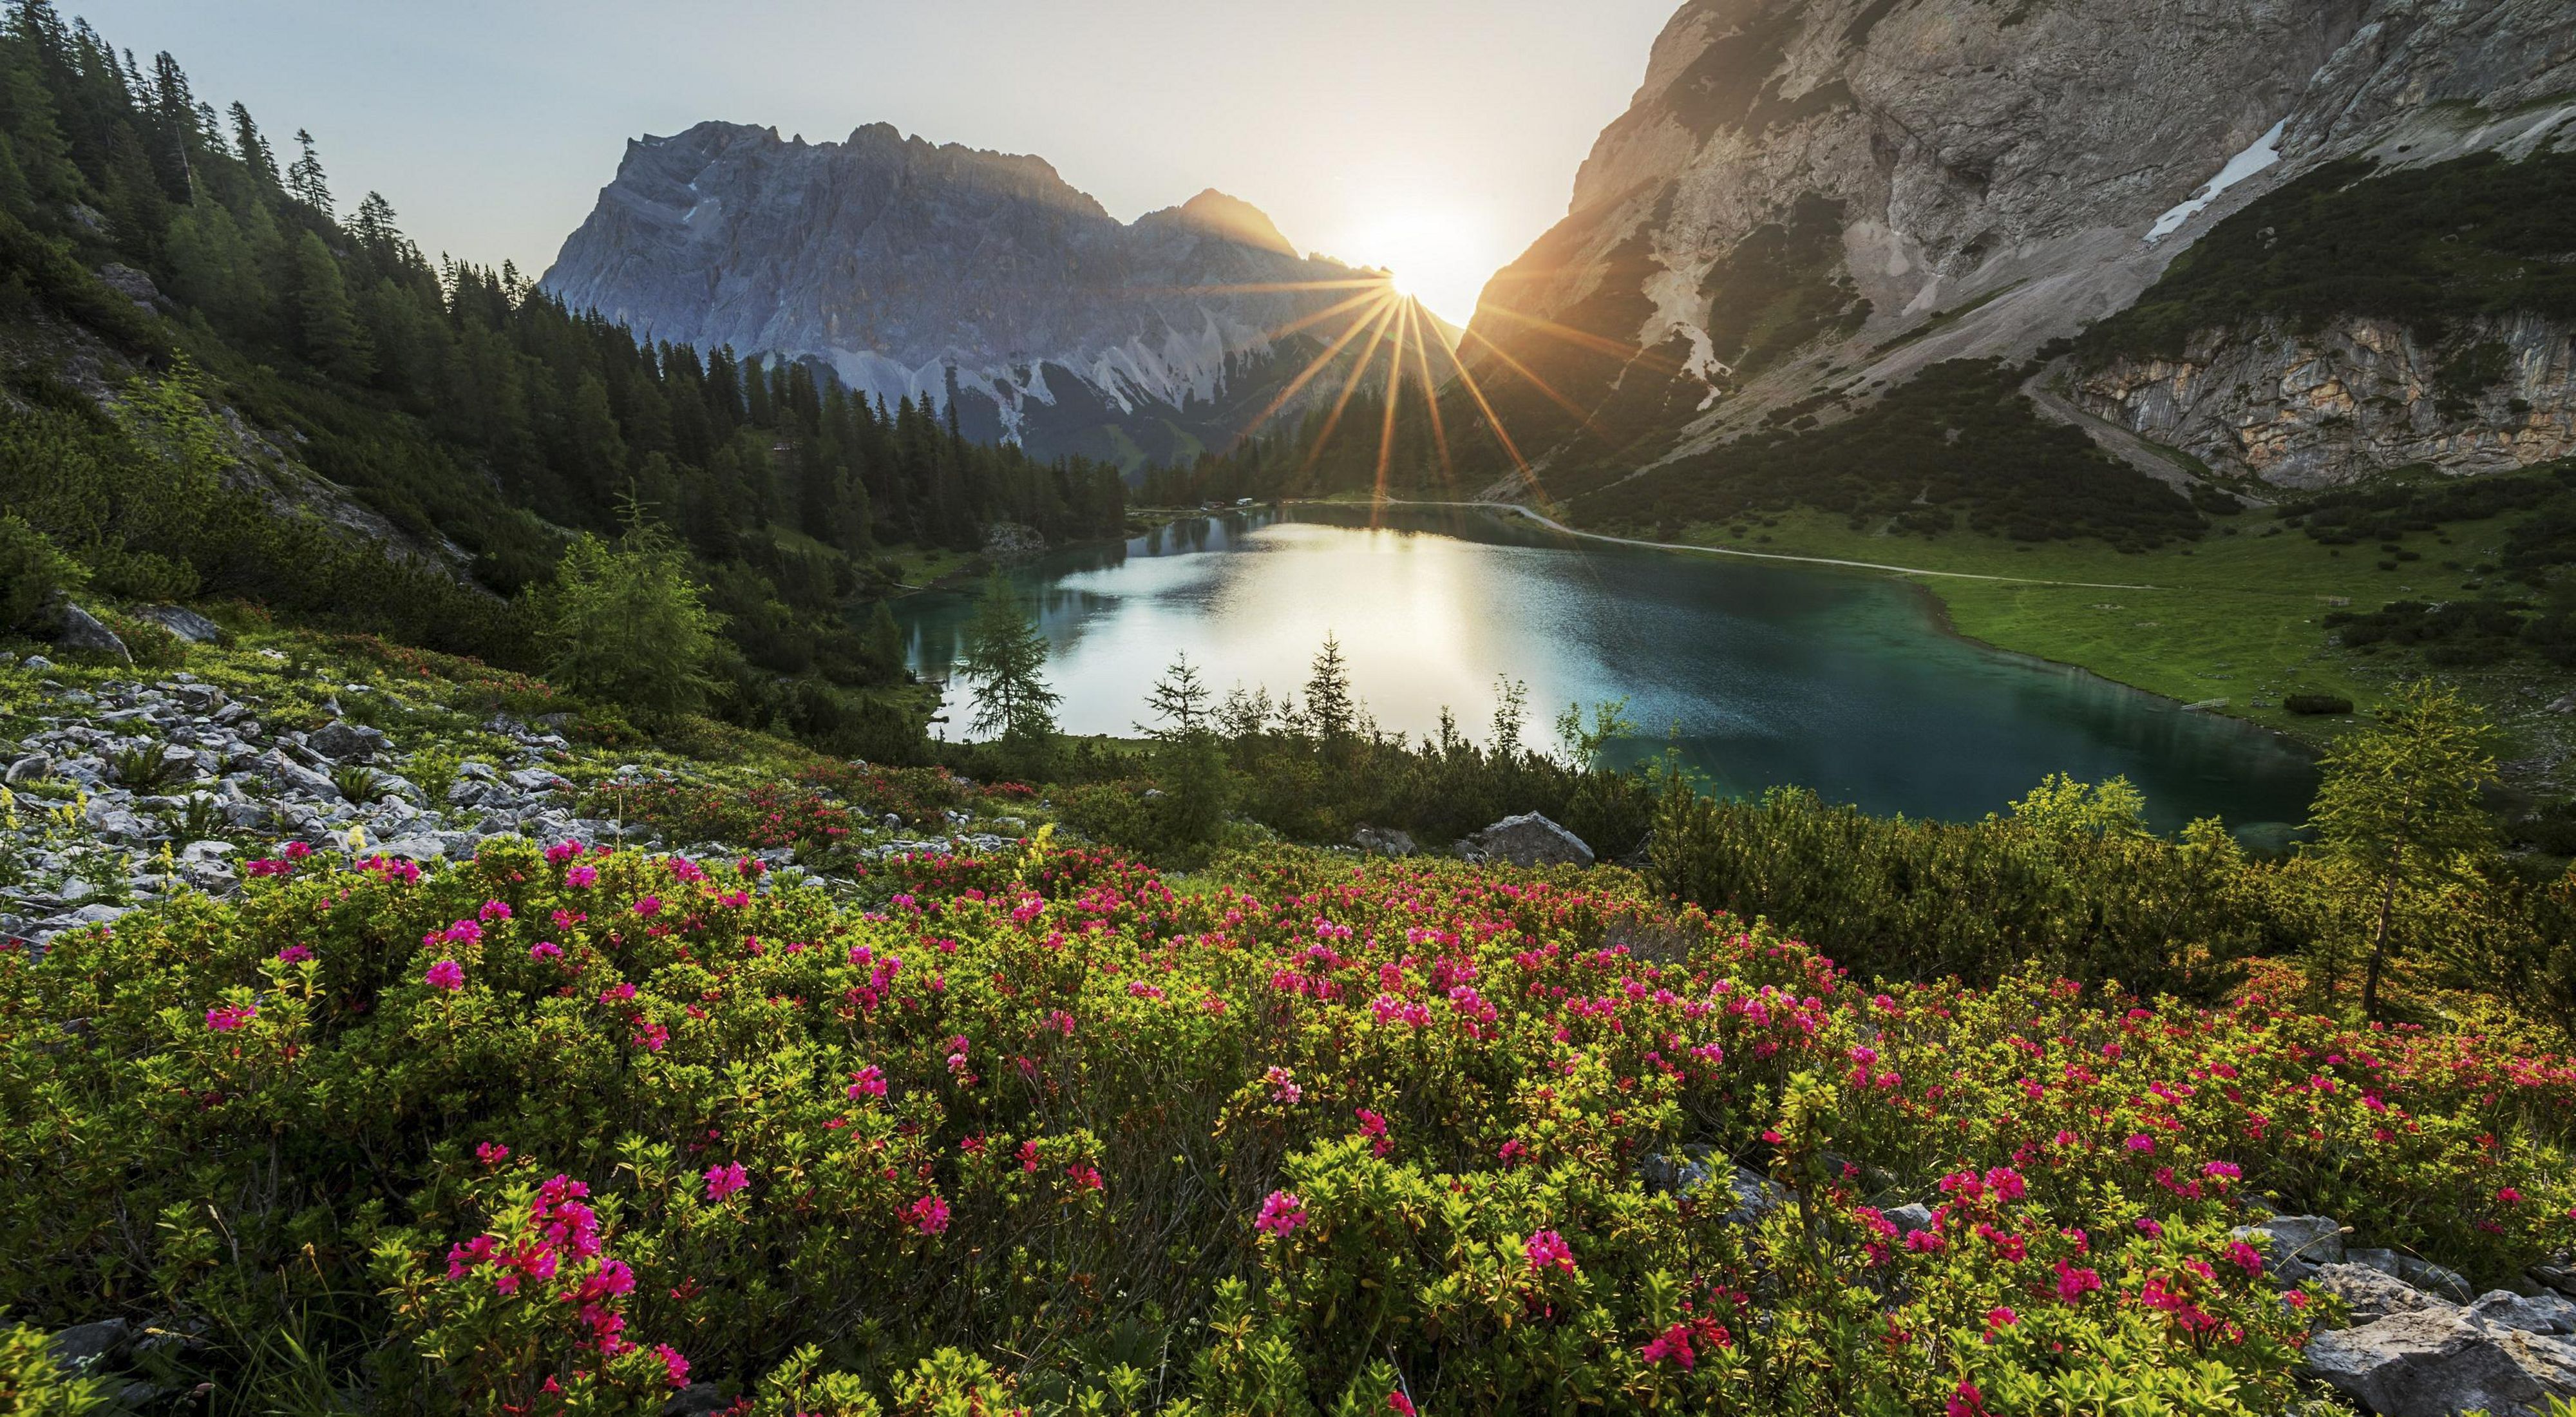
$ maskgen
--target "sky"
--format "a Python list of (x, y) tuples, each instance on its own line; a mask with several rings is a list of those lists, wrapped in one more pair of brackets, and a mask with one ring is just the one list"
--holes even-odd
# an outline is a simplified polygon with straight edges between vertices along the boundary
[(1302, 249), (1387, 268), (1436, 311), (1463, 324), (1485, 279), (1564, 215), (1576, 170), (1598, 132), (1625, 109), (1674, 0), (885, 0), (511, 0), (58, 0), (122, 48), (175, 53), (203, 99), (246, 102), (284, 154), (295, 129), (310, 128), (344, 207), (378, 189), (426, 252), (541, 273), (613, 175), (627, 137), (677, 132), (704, 118), (763, 124), (819, 143), (880, 120), (934, 141), (1039, 155), (1124, 221), (1214, 187), (1261, 206)]

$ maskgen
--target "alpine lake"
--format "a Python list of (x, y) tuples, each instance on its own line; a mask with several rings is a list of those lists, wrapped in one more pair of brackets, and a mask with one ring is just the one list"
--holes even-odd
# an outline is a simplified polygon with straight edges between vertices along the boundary
[[(2312, 756), (2284, 735), (2117, 685), (2079, 669), (1997, 651), (1948, 633), (1929, 594), (1896, 576), (1616, 546), (1557, 533), (1502, 509), (1295, 504), (1182, 519), (1122, 544), (1062, 549), (1011, 573), (1038, 609), (1066, 732), (1135, 735), (1148, 688), (1184, 652), (1219, 698), (1235, 687), (1297, 694), (1326, 635), (1338, 637), (1356, 693), (1380, 730), (1430, 735), (1448, 709), (1466, 734), (1484, 737), (1504, 678), (1527, 684), (1528, 741), (1544, 744), (1562, 707), (1624, 698), (1639, 734), (1612, 749), (1623, 764), (1675, 750), (1715, 793), (1749, 794), (1793, 784), (1877, 814), (1967, 822), (2004, 809), (2054, 772), (2092, 783), (2123, 776), (2142, 792), (2157, 830), (2217, 815), (2251, 845), (2277, 848), (2305, 817), (2318, 780)], [(975, 590), (922, 591), (895, 602), (915, 671), (948, 684), (943, 732), (956, 736), (972, 715), (965, 684), (953, 674)]]

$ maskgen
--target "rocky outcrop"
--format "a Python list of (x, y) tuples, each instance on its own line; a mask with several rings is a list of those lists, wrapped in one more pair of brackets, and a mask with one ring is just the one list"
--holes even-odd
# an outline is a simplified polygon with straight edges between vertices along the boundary
[[(2198, 457), (2218, 471), (2303, 489), (2338, 484), (2375, 470), (2425, 463), (2455, 474), (2510, 470), (2576, 453), (2576, 329), (2535, 314), (2481, 320), (2432, 349), (2401, 323), (2350, 317), (2308, 334), (2268, 321), (2249, 328), (2201, 331), (2181, 360), (2116, 360), (2075, 377), (2068, 391), (2086, 411)], [(2453, 391), (2443, 387), (2442, 365), (2462, 345), (2493, 348), (2503, 377), (2482, 389)]]
[(64, 650), (93, 654), (127, 663), (132, 663), (131, 653), (121, 638), (93, 615), (76, 604), (65, 602), (58, 607), (51, 632), (54, 642)]
[[(21, 742), (0, 744), (1, 774), (20, 804), (16, 817), (0, 826), (0, 857), (16, 868), (0, 877), (0, 938), (42, 943), (63, 930), (113, 922), (131, 909), (183, 890), (225, 894), (241, 885), (234, 857), (271, 852), (279, 841), (428, 863), (467, 859), (491, 837), (661, 846), (650, 832), (578, 814), (556, 770), (571, 744), (553, 729), (499, 716), (482, 726), (488, 740), (507, 746), (490, 760), (440, 761), (454, 782), (432, 793), (405, 775), (431, 772), (379, 729), (343, 719), (311, 731), (277, 730), (262, 721), (257, 708), (185, 673), (153, 683), (109, 682), (92, 691), (36, 680), (21, 718), (34, 725)], [(933, 849), (1007, 850), (1019, 824), (1002, 818), (982, 832), (953, 817), (959, 836), (940, 842), (905, 835), (897, 818), (857, 852), (870, 858)], [(628, 766), (610, 781), (662, 786), (674, 775)], [(687, 843), (690, 854), (738, 856), (740, 843)], [(150, 782), (126, 781), (121, 765), (155, 764)], [(79, 802), (78, 831), (67, 832), (55, 811)], [(794, 854), (783, 848), (755, 852), (775, 866)], [(52, 666), (32, 657), (16, 669), (41, 673)], [(364, 764), (367, 787), (340, 770)]]
[(1503, 819), (1469, 837), (1461, 844), (1469, 860), (1527, 868), (1548, 865), (1592, 866), (1596, 858), (1591, 848), (1575, 834), (1541, 814), (1530, 813)]
[(1326, 320), (1299, 334), (1282, 331), (1347, 300), (1358, 272), (1302, 256), (1256, 208), (1215, 191), (1123, 224), (1039, 159), (931, 143), (877, 123), (833, 144), (783, 138), (773, 129), (709, 121), (672, 136), (631, 141), (617, 175), (541, 283), (576, 308), (594, 309), (652, 338), (818, 363), (867, 396), (948, 406), (953, 379), (963, 428), (980, 436), (1017, 438), (1036, 453), (1179, 457), (1232, 439), (1340, 325)]
[(2445, 1306), (2394, 1313), (2358, 1327), (2315, 1335), (2305, 1353), (2308, 1371), (2382, 1417), (2444, 1417), (2481, 1409), (2501, 1417), (2542, 1417), (2552, 1397), (2576, 1397), (2576, 1345), (2488, 1322), (2471, 1314)]
[[(2020, 356), (2131, 304), (2182, 250), (2245, 203), (2332, 159), (2367, 152), (2411, 162), (2554, 141), (2575, 114), (2576, 43), (2559, 0), (2047, 0), (1986, 4), (1918, 0), (1690, 0), (1661, 34), (1631, 109), (1602, 134), (1577, 179), (1568, 217), (1488, 287), (1468, 358), (1525, 445), (1580, 448), (1609, 474), (1703, 449), (1827, 388), (1858, 399), (1945, 358)], [(1547, 482), (1552, 493), (1580, 490), (1587, 474), (1569, 467)], [(2464, 450), (2493, 443), (2484, 433), (2456, 433)], [(1629, 456), (1599, 459), (1601, 439)]]

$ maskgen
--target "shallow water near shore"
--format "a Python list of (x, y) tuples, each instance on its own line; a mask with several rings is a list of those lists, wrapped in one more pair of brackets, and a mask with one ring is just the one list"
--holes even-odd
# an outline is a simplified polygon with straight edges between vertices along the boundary
[[(1181, 521), (1121, 545), (1065, 550), (1018, 571), (1055, 651), (1048, 669), (1068, 732), (1133, 734), (1150, 684), (1184, 650), (1219, 695), (1235, 686), (1297, 692), (1326, 633), (1338, 635), (1356, 691), (1381, 729), (1433, 733), (1446, 705), (1469, 735), (1484, 738), (1502, 675), (1528, 684), (1533, 742), (1564, 704), (1625, 697), (1641, 736), (1617, 748), (1631, 762), (1674, 744), (1718, 792), (1748, 793), (1792, 783), (1875, 813), (1968, 821), (2002, 808), (2054, 771), (2092, 782), (2124, 775), (2146, 794), (2151, 821), (2168, 831), (2195, 817), (2218, 815), (2250, 839), (2273, 842), (2304, 817), (2317, 780), (2310, 756), (2282, 735), (2113, 684), (2080, 670), (1995, 651), (1945, 632), (1929, 595), (1895, 578), (1601, 545), (1483, 509), (1302, 505)], [(949, 679), (974, 594), (934, 590), (896, 603), (916, 670)], [(945, 732), (957, 736), (970, 716), (962, 684), (951, 683)]]

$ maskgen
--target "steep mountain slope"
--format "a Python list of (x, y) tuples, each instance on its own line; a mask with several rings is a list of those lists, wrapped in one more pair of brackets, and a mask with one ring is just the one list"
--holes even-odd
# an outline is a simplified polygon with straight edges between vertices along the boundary
[[(2027, 355), (2133, 304), (2182, 252), (2243, 206), (2334, 161), (2365, 153), (2392, 165), (2545, 149), (2576, 132), (2576, 28), (2554, 0), (1883, 0), (1691, 0), (1660, 37), (1632, 109), (1603, 134), (1578, 177), (1569, 217), (1489, 286), (1470, 341), (1471, 359), (1524, 450), (1539, 451), (1551, 493), (1577, 493), (1646, 464), (1703, 452), (1789, 408), (1829, 421), (1860, 400), (1941, 360)], [(2244, 466), (2317, 482), (2474, 443), (2463, 468), (2545, 457), (2564, 434), (2521, 442), (2425, 436), (2380, 448), (2356, 441)], [(2535, 376), (2492, 400), (2494, 414), (2576, 426), (2565, 370), (2565, 325), (2549, 325), (2512, 346)], [(2192, 368), (2226, 367), (2227, 388), (2276, 386), (2315, 353), (2295, 340), (2231, 338), (2226, 351), (2201, 346)], [(2083, 401), (2159, 441), (2175, 437), (2177, 418), (2138, 389), (2176, 379), (2170, 366), (2119, 371)], [(2544, 373), (2552, 338), (2560, 378)]]
[(1280, 331), (1351, 297), (1358, 272), (1301, 256), (1258, 209), (1214, 191), (1123, 225), (1039, 159), (930, 143), (881, 124), (858, 129), (842, 144), (782, 139), (775, 130), (709, 121), (676, 136), (632, 141), (617, 176), (541, 283), (576, 309), (591, 308), (653, 337), (825, 364), (849, 387), (892, 404), (907, 397), (946, 407), (952, 378), (967, 431), (1018, 440), (1041, 457), (1072, 451), (1125, 463), (1174, 459), (1232, 441), (1320, 346), (1303, 333)]

